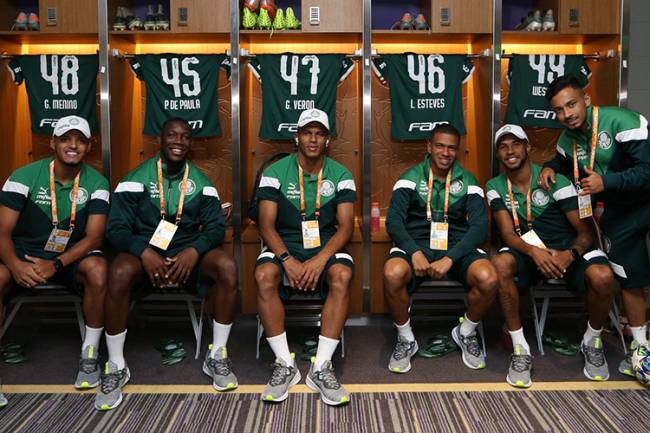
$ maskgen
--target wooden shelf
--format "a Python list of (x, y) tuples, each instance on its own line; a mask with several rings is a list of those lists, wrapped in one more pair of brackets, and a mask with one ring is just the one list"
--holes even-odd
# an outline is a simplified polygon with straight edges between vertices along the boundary
[(118, 38), (129, 42), (138, 43), (221, 43), (229, 42), (230, 38), (230, 33), (181, 33), (170, 31), (109, 31), (109, 38)]
[(372, 43), (396, 43), (400, 44), (417, 43), (472, 43), (482, 39), (491, 38), (492, 34), (476, 33), (436, 33), (429, 31), (403, 30), (372, 30)]
[(620, 35), (594, 34), (567, 34), (556, 31), (552, 32), (537, 32), (515, 31), (508, 30), (502, 32), (502, 44), (546, 44), (550, 45), (555, 44), (581, 44), (587, 41), (592, 41), (597, 39), (615, 36), (617, 37)]
[(94, 43), (98, 43), (98, 35), (95, 33), (46, 33), (35, 31), (0, 31), (0, 39), (8, 40), (16, 42), (28, 44), (33, 43), (45, 44), (68, 43), (77, 43), (81, 44)]

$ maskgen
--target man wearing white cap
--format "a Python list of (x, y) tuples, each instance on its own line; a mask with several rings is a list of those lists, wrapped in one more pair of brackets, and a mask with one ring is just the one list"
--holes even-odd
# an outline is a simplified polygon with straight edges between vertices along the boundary
[(91, 149), (91, 134), (88, 122), (79, 116), (67, 116), (60, 119), (55, 126), (51, 143), (54, 155), (17, 169), (4, 184), (0, 193), (0, 290), (0, 325), (3, 318), (3, 301), (8, 292), (16, 286), (30, 288), (49, 282), (63, 283), (74, 292), (83, 287), (83, 306), (86, 322), (85, 333), (75, 388), (92, 388), (99, 384), (98, 348), (104, 321), (103, 307), (107, 281), (107, 264), (101, 250), (109, 207), (109, 184), (105, 177), (82, 161)]
[(518, 290), (525, 288), (542, 278), (564, 279), (572, 290), (587, 293), (588, 321), (581, 345), (581, 350), (585, 359), (584, 375), (591, 380), (602, 381), (610, 377), (604, 353), (601, 332), (611, 306), (615, 285), (614, 276), (605, 253), (597, 249), (592, 249), (593, 237), (590, 226), (579, 217), (577, 193), (569, 179), (559, 174), (548, 192), (536, 182), (542, 167), (532, 163), (528, 158), (530, 147), (527, 135), (521, 127), (516, 125), (504, 125), (495, 135), (496, 156), (506, 170), (498, 176), (489, 180), (486, 186), (488, 201), (504, 245), (492, 259), (499, 276), (499, 297), (508, 330), (513, 341), (513, 352), (506, 381), (516, 387), (527, 387), (531, 385), (532, 358), (529, 346), (524, 336), (518, 312), (519, 306)]
[(280, 402), (287, 398), (289, 388), (300, 381), (301, 375), (290, 351), (284, 327), (284, 308), (281, 301), (296, 293), (318, 291), (325, 301), (321, 317), (321, 329), (316, 356), (312, 360), (306, 382), (308, 386), (321, 394), (321, 400), (330, 405), (339, 405), (349, 402), (349, 395), (334, 374), (331, 359), (336, 348), (347, 316), (349, 300), (349, 290), (354, 270), (353, 259), (344, 248), (350, 239), (353, 231), (356, 190), (352, 175), (345, 167), (325, 156), (329, 143), (329, 123), (327, 114), (319, 109), (310, 109), (302, 112), (297, 123), (298, 129), (294, 139), (298, 151), (270, 165), (261, 178), (257, 195), (259, 204), (259, 229), (265, 245), (256, 263), (255, 276), (258, 292), (258, 310), (267, 338), (276, 358), (273, 374), (261, 396), (264, 401)]

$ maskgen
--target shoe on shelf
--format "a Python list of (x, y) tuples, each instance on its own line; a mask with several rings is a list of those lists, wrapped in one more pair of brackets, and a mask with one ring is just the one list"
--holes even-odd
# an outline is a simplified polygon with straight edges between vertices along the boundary
[(257, 24), (257, 19), (256, 14), (246, 7), (244, 7), (242, 11), (242, 28), (247, 30), (251, 30), (255, 28)]
[(287, 7), (285, 11), (285, 28), (288, 29), (292, 29), (297, 30), (301, 28), (301, 24), (300, 22), (296, 17), (292, 8), (291, 7)]
[(555, 31), (556, 25), (554, 18), (552, 9), (548, 9), (550, 10), (547, 10), (543, 18), (542, 25), (542, 31)]
[[(282, 359), (276, 359), (271, 378), (267, 384), (261, 396), (261, 399), (266, 402), (281, 402), (287, 399), (289, 389), (300, 381), (301, 376), (294, 359), (293, 365), (287, 365)], [(292, 352), (292, 357), (295, 356)]]
[(262, 30), (270, 30), (272, 26), (272, 21), (269, 15), (268, 9), (264, 9), (260, 8), (259, 13), (259, 15), (257, 19), (257, 27)]
[(275, 19), (277, 8), (275, 4), (274, 0), (260, 0), (259, 6), (260, 10), (267, 10), (271, 20)]
[(26, 13), (21, 11), (17, 16), (12, 27), (12, 30), (17, 30), (22, 31), (27, 30), (27, 28), (28, 18)]
[(126, 22), (123, 7), (119, 6), (118, 6), (116, 11), (116, 15), (112, 25), (113, 30), (116, 31), (122, 31), (126, 30)]
[(135, 31), (143, 29), (143, 23), (141, 19), (133, 14), (131, 10), (127, 7), (123, 7), (123, 12), (125, 17), (126, 27), (129, 31)]
[(532, 21), (528, 23), (524, 30), (529, 31), (541, 31), (542, 29), (542, 22), (541, 11), (539, 10), (535, 10), (533, 14)]
[(164, 15), (163, 6), (163, 5), (159, 3), (157, 9), (157, 13), (155, 17), (155, 24), (156, 30), (162, 30), (166, 31), (169, 30), (170, 26), (169, 19)]
[(423, 14), (419, 13), (413, 21), (412, 23), (412, 27), (416, 30), (422, 30), (426, 31), (431, 29), (427, 22)]
[(259, 9), (260, 1), (261, 0), (244, 0), (244, 7), (250, 11), (251, 12), (255, 12)]
[(409, 12), (405, 12), (407, 13), (404, 13), (401, 19), (392, 25), (391, 30), (412, 30), (413, 28), (413, 20), (412, 16)]
[(144, 30), (156, 30), (156, 16), (154, 12), (154, 5), (150, 4), (147, 7), (147, 14), (145, 18), (144, 25)]
[(28, 17), (28, 29), (32, 31), (40, 31), (40, 21), (38, 15), (34, 13), (30, 13)]
[(276, 13), (276, 15), (272, 25), (274, 30), (282, 30), (286, 29), (286, 22), (284, 18), (284, 14), (282, 9), (278, 9)]
[(514, 30), (521, 31), (521, 30), (525, 30), (528, 25), (533, 21), (534, 13), (534, 11), (530, 10), (532, 11), (529, 11), (526, 17), (522, 18), (520, 22), (515, 26)]

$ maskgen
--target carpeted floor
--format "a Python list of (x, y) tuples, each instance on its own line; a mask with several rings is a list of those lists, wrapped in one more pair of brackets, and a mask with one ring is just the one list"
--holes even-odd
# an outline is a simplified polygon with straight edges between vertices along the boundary
[(283, 404), (267, 404), (260, 401), (257, 394), (247, 393), (213, 394), (128, 394), (120, 407), (109, 413), (99, 413), (92, 408), (92, 394), (14, 394), (8, 407), (0, 411), (0, 432), (31, 433), (73, 432), (104, 433), (150, 432), (187, 433), (199, 432), (240, 433), (252, 432), (277, 433), (329, 432), (333, 433), (350, 432), (388, 433), (465, 432), (517, 433), (524, 432), (570, 432), (579, 433), (643, 432), (648, 430), (647, 415), (650, 411), (650, 399), (646, 390), (609, 390), (601, 391), (471, 392), (402, 392), (354, 393), (352, 403), (345, 407), (331, 408), (322, 404), (314, 393), (293, 393)]

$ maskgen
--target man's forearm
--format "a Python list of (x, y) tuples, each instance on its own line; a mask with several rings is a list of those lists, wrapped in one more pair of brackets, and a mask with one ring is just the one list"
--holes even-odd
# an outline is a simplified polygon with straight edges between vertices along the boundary
[(348, 243), (352, 236), (353, 230), (353, 224), (349, 227), (339, 227), (335, 233), (325, 245), (318, 254), (327, 259), (328, 259), (337, 252), (341, 250)]
[(279, 257), (283, 253), (288, 250), (276, 229), (273, 227), (264, 228), (260, 226), (260, 233), (264, 242), (275, 255)]
[(58, 259), (66, 266), (87, 255), (91, 251), (100, 249), (102, 245), (102, 237), (97, 237), (85, 236), (67, 251), (58, 256)]
[(3, 247), (0, 250), (0, 261), (5, 264), (9, 268), (11, 268), (21, 260), (17, 256), (15, 250), (15, 246), (11, 237), (3, 233), (0, 237), (0, 243)]

